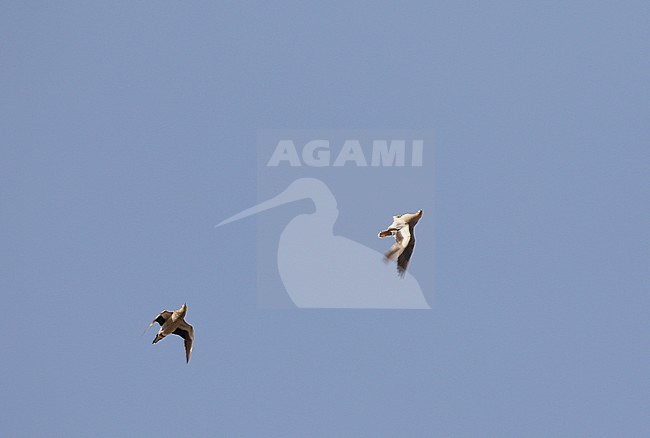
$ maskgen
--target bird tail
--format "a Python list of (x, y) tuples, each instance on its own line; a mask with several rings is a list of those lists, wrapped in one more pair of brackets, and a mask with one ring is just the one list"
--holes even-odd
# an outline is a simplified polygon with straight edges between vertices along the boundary
[(159, 333), (158, 333), (152, 342), (152, 344), (154, 344), (158, 342), (166, 336)]

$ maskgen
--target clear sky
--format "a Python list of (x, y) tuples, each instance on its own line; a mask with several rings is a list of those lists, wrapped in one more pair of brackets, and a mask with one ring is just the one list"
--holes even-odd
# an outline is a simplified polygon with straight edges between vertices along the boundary
[[(380, 5), (376, 3), (162, 1), (114, 2), (2, 2), (0, 13), (0, 282), (3, 329), (0, 368), (0, 421), (4, 436), (415, 436), (456, 437), (643, 436), (649, 429), (649, 290), (650, 34), (648, 2), (430, 2)], [(260, 129), (399, 129), (426, 129), (435, 132), (434, 210), (421, 221), (412, 267), (433, 309), (424, 311), (262, 309), (257, 307), (255, 218), (215, 230), (214, 224), (257, 203), (256, 135)], [(151, 345), (154, 330), (141, 337), (141, 331), (161, 309), (176, 309), (185, 301), (197, 338), (192, 360), (186, 366), (179, 337)], [(295, 205), (274, 213), (290, 215), (305, 206)], [(391, 222), (382, 215), (372, 235)], [(373, 238), (379, 252), (388, 242)], [(407, 194), (417, 204), (417, 187)]]

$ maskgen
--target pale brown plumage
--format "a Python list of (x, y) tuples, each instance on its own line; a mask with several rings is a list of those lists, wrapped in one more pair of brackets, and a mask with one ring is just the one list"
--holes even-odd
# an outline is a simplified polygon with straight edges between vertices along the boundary
[(385, 259), (389, 260), (397, 256), (397, 269), (400, 276), (404, 276), (407, 267), (413, 252), (415, 244), (414, 227), (422, 216), (422, 210), (419, 210), (415, 213), (409, 213), (393, 216), (393, 223), (385, 230), (381, 231), (378, 235), (379, 239), (391, 235), (395, 238), (395, 242), (385, 254)]
[(186, 361), (189, 363), (190, 356), (192, 349), (194, 337), (193, 327), (189, 324), (185, 322), (184, 318), (187, 311), (187, 307), (184, 303), (179, 309), (173, 312), (163, 311), (155, 318), (151, 322), (145, 331), (149, 329), (154, 323), (158, 323), (161, 327), (156, 336), (152, 342), (153, 345), (158, 342), (169, 334), (174, 334), (183, 337), (186, 354)]

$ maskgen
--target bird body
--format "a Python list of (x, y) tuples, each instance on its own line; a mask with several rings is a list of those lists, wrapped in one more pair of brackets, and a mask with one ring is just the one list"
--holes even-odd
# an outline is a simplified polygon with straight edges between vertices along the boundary
[(151, 322), (145, 331), (155, 323), (157, 323), (161, 326), (152, 343), (155, 344), (170, 334), (175, 334), (183, 338), (186, 352), (186, 361), (189, 362), (194, 336), (193, 327), (184, 320), (187, 310), (186, 304), (183, 304), (181, 307), (173, 312), (163, 311), (155, 318)]
[(422, 210), (419, 210), (415, 213), (409, 213), (393, 216), (393, 223), (385, 230), (381, 231), (378, 235), (379, 239), (389, 236), (395, 237), (395, 242), (389, 250), (384, 254), (387, 261), (397, 256), (397, 269), (400, 276), (404, 276), (407, 267), (413, 252), (415, 242), (414, 227), (422, 216)]

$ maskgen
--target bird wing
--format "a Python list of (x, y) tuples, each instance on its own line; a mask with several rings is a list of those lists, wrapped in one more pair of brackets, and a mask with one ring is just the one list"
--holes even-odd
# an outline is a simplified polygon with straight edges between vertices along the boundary
[(186, 360), (189, 364), (190, 355), (192, 350), (194, 335), (193, 327), (189, 324), (182, 320), (181, 323), (177, 329), (172, 333), (184, 338), (184, 343), (186, 354)]
[(415, 237), (410, 226), (408, 227), (403, 227), (397, 234), (401, 234), (401, 238), (398, 240), (397, 235), (396, 238), (400, 243), (400, 246), (403, 248), (397, 259), (397, 266), (398, 272), (400, 276), (404, 276), (405, 272), (414, 249), (415, 243)]
[(154, 319), (151, 322), (147, 327), (144, 332), (146, 332), (154, 323), (158, 323), (161, 326), (165, 323), (168, 318), (172, 316), (172, 312), (166, 311), (167, 310), (163, 311)]
[(390, 249), (383, 255), (385, 256), (385, 260), (387, 261), (393, 258), (402, 248), (400, 244), (396, 242), (390, 247)]

